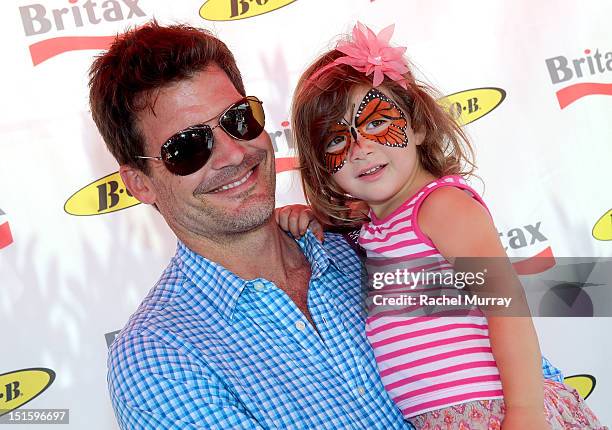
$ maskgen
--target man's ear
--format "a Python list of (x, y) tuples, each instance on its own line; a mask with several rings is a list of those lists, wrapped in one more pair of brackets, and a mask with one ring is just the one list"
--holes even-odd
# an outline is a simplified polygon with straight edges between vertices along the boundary
[(127, 165), (121, 165), (119, 169), (120, 176), (130, 193), (137, 199), (143, 203), (148, 204), (154, 204), (156, 200), (156, 193), (152, 185), (150, 178), (137, 168)]

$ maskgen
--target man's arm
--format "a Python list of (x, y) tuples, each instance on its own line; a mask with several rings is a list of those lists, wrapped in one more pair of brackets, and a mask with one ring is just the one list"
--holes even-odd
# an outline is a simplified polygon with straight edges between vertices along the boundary
[(119, 339), (112, 349), (109, 358), (108, 386), (112, 403), (120, 427), (125, 430), (158, 429), (263, 429), (254, 417), (247, 411), (239, 400), (223, 386), (221, 382), (186, 352), (180, 352), (156, 338), (139, 335), (131, 335)]

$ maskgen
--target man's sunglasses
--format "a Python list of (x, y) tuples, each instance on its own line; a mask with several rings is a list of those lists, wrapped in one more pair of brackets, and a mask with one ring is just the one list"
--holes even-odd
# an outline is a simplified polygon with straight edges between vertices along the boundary
[(161, 147), (161, 156), (157, 157), (145, 156), (135, 156), (141, 159), (153, 159), (162, 161), (168, 170), (176, 175), (185, 176), (194, 173), (204, 166), (211, 156), (214, 142), (213, 131), (218, 125), (230, 136), (235, 139), (245, 141), (257, 138), (264, 129), (265, 119), (261, 101), (253, 96), (248, 96), (236, 102), (224, 110), (218, 117), (218, 123), (212, 127), (204, 123), (211, 121), (214, 117), (200, 124), (194, 125), (178, 132), (169, 138)]

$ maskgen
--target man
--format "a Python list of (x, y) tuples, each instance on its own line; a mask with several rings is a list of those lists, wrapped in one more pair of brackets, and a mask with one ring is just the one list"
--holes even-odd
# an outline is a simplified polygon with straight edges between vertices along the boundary
[(163, 27), (154, 22), (119, 36), (108, 52), (96, 60), (90, 72), (90, 99), (92, 115), (108, 147), (119, 163), (121, 176), (131, 193), (142, 202), (155, 206), (179, 239), (175, 257), (110, 349), (108, 380), (111, 400), (122, 429), (271, 429), (410, 429), (384, 391), (370, 347), (365, 339), (361, 266), (352, 249), (338, 236), (328, 235), (323, 246), (310, 232), (296, 242), (278, 228), (273, 216), (275, 180), (274, 156), (269, 136), (263, 130), (263, 111), (257, 98), (246, 98), (241, 76), (227, 47), (207, 32), (186, 26)]
[[(273, 218), (275, 178), (274, 159), (270, 138), (263, 130), (264, 118), (260, 100), (246, 95), (234, 58), (225, 45), (207, 32), (187, 26), (161, 27), (155, 21), (118, 37), (110, 50), (93, 63), (90, 74), (90, 100), (92, 115), (105, 142), (120, 165), (120, 175), (132, 194), (144, 203), (154, 205), (178, 237), (177, 252), (159, 280), (110, 348), (108, 380), (111, 400), (122, 429), (410, 429), (382, 387), (373, 355), (365, 337), (361, 264), (350, 247), (341, 237), (327, 234), (324, 246), (309, 232), (297, 242), (282, 232)], [(544, 361), (546, 377), (560, 379), (559, 372)]]

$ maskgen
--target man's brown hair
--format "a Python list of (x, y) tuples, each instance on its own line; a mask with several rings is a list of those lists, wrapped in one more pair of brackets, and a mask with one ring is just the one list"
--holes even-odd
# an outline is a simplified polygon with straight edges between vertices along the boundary
[(153, 109), (157, 90), (178, 81), (189, 79), (209, 65), (215, 64), (225, 72), (239, 93), (244, 96), (245, 92), (241, 76), (232, 54), (224, 43), (207, 31), (186, 25), (161, 26), (154, 20), (144, 25), (117, 36), (109, 50), (95, 60), (89, 72), (90, 107), (94, 121), (108, 148), (120, 165), (127, 164), (148, 173), (148, 167), (145, 160), (135, 157), (142, 155), (156, 156), (160, 154), (144, 154), (145, 143), (141, 132), (137, 126), (137, 114), (146, 108)]

